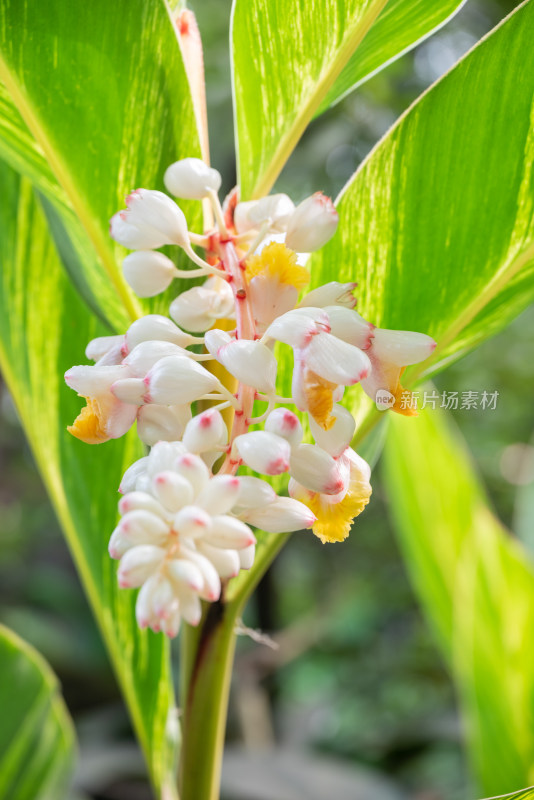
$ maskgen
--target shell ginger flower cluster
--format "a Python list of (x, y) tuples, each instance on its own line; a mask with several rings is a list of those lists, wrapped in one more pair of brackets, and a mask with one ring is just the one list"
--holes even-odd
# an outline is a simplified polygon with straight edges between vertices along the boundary
[[(370, 467), (350, 446), (355, 432), (355, 419), (342, 403), (344, 392), (357, 384), (378, 404), (387, 395), (389, 408), (398, 413), (413, 414), (400, 399), (402, 370), (429, 357), (436, 343), (424, 333), (379, 329), (356, 312), (355, 283), (330, 282), (301, 296), (308, 284), (307, 255), (323, 246), (336, 232), (339, 217), (329, 199), (318, 192), (295, 207), (288, 195), (274, 194), (252, 202), (238, 202), (235, 190), (221, 206), (217, 193), (222, 182), (218, 172), (197, 159), (189, 158), (170, 165), (163, 179), (171, 196), (210, 202), (216, 224), (204, 234), (191, 232), (180, 206), (165, 192), (137, 188), (126, 199), (126, 208), (112, 217), (110, 231), (116, 241), (130, 250), (123, 263), (124, 277), (139, 297), (151, 297), (168, 289), (176, 278), (197, 280), (170, 303), (169, 316), (150, 314), (135, 321), (123, 335), (101, 337), (90, 342), (85, 355), (95, 364), (72, 367), (65, 375), (66, 383), (87, 402), (68, 431), (90, 445), (121, 437), (136, 423), (138, 436), (151, 451), (128, 469), (120, 485), (119, 522), (110, 539), (109, 555), (119, 561), (119, 586), (139, 589), (136, 608), (139, 625), (175, 637), (182, 619), (193, 626), (200, 621), (202, 601), (217, 602), (225, 582), (253, 565), (256, 539), (252, 528), (275, 534), (311, 528), (323, 543), (342, 541), (371, 496)], [(277, 354), (292, 351), (293, 367), (290, 397), (279, 396)], [(195, 267), (181, 270), (158, 249), (166, 245), (180, 247)], [(287, 475), (289, 497), (279, 496), (269, 482), (269, 476)]]

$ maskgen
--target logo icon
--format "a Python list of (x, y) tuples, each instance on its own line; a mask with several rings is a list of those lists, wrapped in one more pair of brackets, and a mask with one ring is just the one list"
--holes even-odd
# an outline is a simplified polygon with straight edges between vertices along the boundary
[(375, 400), (376, 406), (379, 411), (384, 411), (392, 407), (395, 403), (395, 397), (392, 393), (384, 389), (380, 389), (376, 391)]

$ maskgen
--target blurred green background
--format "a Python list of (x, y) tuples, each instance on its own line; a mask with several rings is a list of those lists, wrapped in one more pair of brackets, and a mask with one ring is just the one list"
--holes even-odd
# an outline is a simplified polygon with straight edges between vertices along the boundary
[[(342, 800), (414, 798), (421, 800), (474, 800), (473, 790), (462, 745), (462, 732), (452, 683), (410, 587), (388, 515), (388, 501), (377, 464), (372, 502), (344, 545), (323, 546), (310, 534), (295, 535), (261, 584), (243, 623), (271, 634), (279, 646), (277, 650), (242, 637), (235, 672), (223, 782), (225, 800), (305, 800), (329, 796)], [(144, 770), (115, 681), (65, 545), (25, 441), (8, 393), (1, 390), (0, 458), (2, 462), (0, 576), (0, 620), (40, 649), (58, 675), (79, 733), (81, 756), (71, 800), (142, 800), (150, 797)], [(298, 200), (318, 189), (335, 196), (361, 161), (402, 111), (518, 3), (471, 0), (450, 24), (312, 124), (276, 186)], [(534, 346), (534, 309), (529, 309), (504, 332), (436, 378), (438, 391), (500, 392), (496, 410), (466, 409), (452, 412), (470, 447), (497, 514), (510, 529), (520, 533), (534, 526), (534, 387), (531, 357)], [(197, 14), (204, 41), (213, 164), (223, 173), (226, 189), (233, 187), (235, 176), (227, 31), (230, 8), (228, 0), (199, 0), (190, 4)]]

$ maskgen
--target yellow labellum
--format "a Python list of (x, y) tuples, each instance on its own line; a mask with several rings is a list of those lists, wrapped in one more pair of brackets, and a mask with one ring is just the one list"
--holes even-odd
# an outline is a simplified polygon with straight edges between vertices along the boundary
[(304, 391), (309, 412), (317, 423), (326, 431), (330, 430), (335, 423), (335, 418), (331, 413), (333, 406), (333, 391), (337, 388), (335, 384), (328, 381), (310, 370), (307, 369), (304, 382)]
[(283, 244), (274, 242), (265, 247), (259, 255), (254, 256), (247, 260), (245, 275), (248, 283), (255, 277), (259, 276), (269, 279), (275, 279), (284, 284), (290, 285), (299, 290), (305, 287), (309, 281), (309, 273), (305, 268), (297, 264), (297, 254)]
[(292, 495), (303, 503), (313, 512), (317, 519), (312, 528), (313, 533), (324, 543), (329, 542), (340, 542), (348, 538), (353, 520), (362, 512), (368, 503), (372, 492), (370, 484), (360, 472), (356, 471), (351, 476), (347, 493), (341, 501), (337, 503), (329, 502), (326, 496), (317, 493), (303, 492), (302, 496)]
[[(418, 416), (418, 413), (416, 409), (412, 407), (411, 403), (407, 402), (408, 399), (407, 394), (411, 396), (414, 394), (404, 389), (399, 378), (396, 388), (392, 393), (395, 398), (395, 402), (392, 408), (392, 410), (407, 417)], [(402, 375), (406, 368), (404, 366), (399, 374)]]
[(103, 409), (96, 398), (86, 398), (87, 405), (82, 410), (72, 425), (67, 427), (67, 431), (77, 438), (89, 444), (96, 444), (108, 441), (110, 437), (106, 434), (106, 424), (107, 418), (103, 413)]

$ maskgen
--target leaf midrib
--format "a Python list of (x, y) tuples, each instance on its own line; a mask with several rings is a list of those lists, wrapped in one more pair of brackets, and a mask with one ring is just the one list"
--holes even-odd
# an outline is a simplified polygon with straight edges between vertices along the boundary
[(411, 372), (407, 386), (412, 386), (419, 378), (424, 376), (429, 369), (436, 361), (441, 354), (476, 317), (518, 273), (534, 259), (534, 240), (530, 245), (523, 249), (507, 264), (502, 267), (482, 291), (464, 310), (448, 328), (440, 338), (432, 356)]
[(0, 78), (3, 82), (20, 114), (36, 141), (40, 146), (56, 179), (67, 195), (75, 212), (83, 225), (106, 272), (126, 312), (133, 322), (142, 315), (142, 310), (137, 300), (133, 297), (124, 282), (107, 243), (103, 238), (101, 233), (65, 165), (49, 140), (41, 122), (11, 73), (9, 67), (0, 55)]
[(367, 34), (377, 18), (390, 0), (375, 0), (360, 20), (346, 36), (343, 44), (335, 57), (323, 70), (315, 86), (315, 90), (301, 107), (290, 128), (281, 138), (271, 161), (269, 168), (256, 183), (249, 199), (256, 199), (267, 194), (271, 189), (306, 128), (315, 115), (327, 93)]

